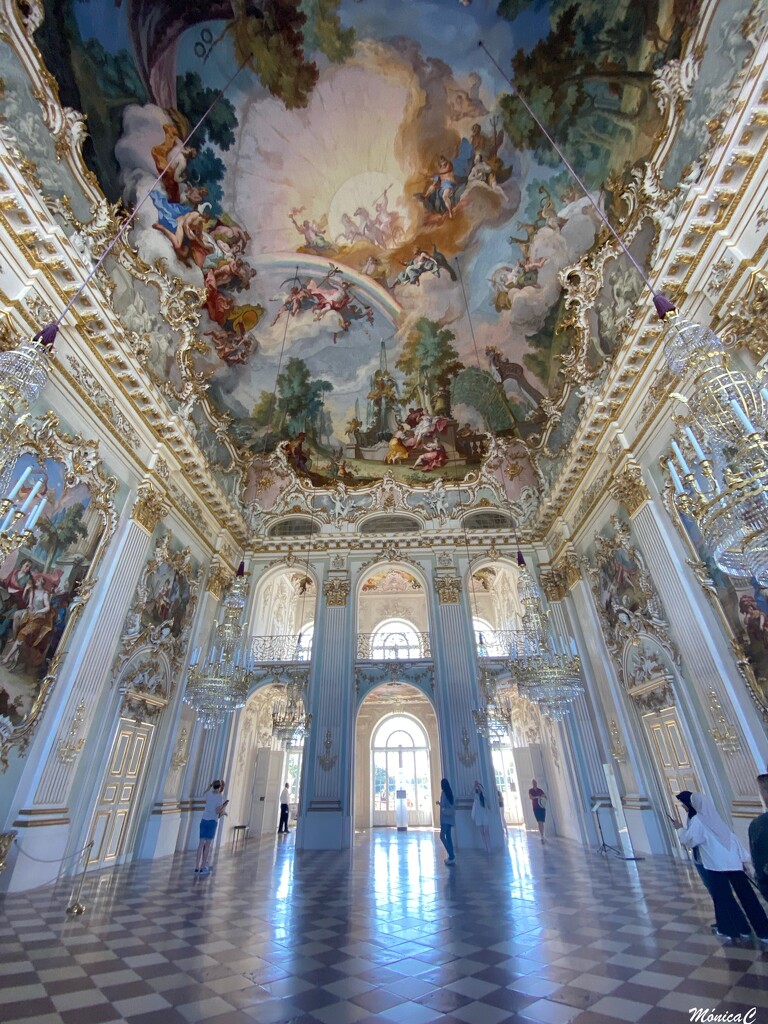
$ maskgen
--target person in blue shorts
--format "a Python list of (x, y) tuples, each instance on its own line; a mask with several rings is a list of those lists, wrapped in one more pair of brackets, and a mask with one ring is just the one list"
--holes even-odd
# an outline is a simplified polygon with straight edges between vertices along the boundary
[(225, 784), (223, 780), (214, 780), (206, 791), (205, 802), (199, 835), (200, 840), (198, 848), (195, 872), (202, 875), (208, 875), (210, 871), (208, 864), (212, 842), (215, 837), (219, 818), (226, 815), (226, 807), (229, 801), (222, 801)]

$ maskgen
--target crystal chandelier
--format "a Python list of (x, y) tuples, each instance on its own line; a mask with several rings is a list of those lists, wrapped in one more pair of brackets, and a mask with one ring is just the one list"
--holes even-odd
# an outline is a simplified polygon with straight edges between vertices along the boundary
[(500, 741), (508, 735), (512, 728), (512, 721), (513, 709), (509, 696), (499, 692), (498, 685), (492, 672), (485, 665), (481, 665), (478, 674), (478, 682), (481, 698), (481, 707), (472, 710), (477, 732), (492, 742)]
[(242, 708), (246, 702), (252, 675), (247, 648), (247, 624), (240, 622), (246, 602), (248, 581), (242, 561), (233, 582), (223, 602), (224, 610), (223, 622), (213, 624), (208, 650), (204, 656), (200, 647), (196, 648), (191, 658), (184, 701), (196, 711), (201, 725), (206, 729), (214, 727), (223, 721), (226, 715)]
[(569, 712), (572, 704), (584, 690), (580, 675), (580, 660), (576, 653), (574, 640), (570, 637), (568, 650), (562, 638), (558, 651), (556, 640), (549, 627), (547, 612), (543, 611), (539, 589), (525, 562), (523, 555), (518, 550), (517, 559), (520, 572), (518, 587), (523, 608), (522, 629), (513, 631), (510, 658), (507, 664), (513, 680), (518, 684), (521, 693), (537, 705), (544, 716), (556, 721), (562, 721)]
[(52, 341), (46, 341), (41, 333), (24, 342), (16, 348), (0, 353), (0, 495), (8, 492), (13, 471), (19, 452), (15, 434), (17, 428), (26, 417), (30, 408), (46, 384), (49, 376), (49, 364), (52, 357)]
[(284, 699), (276, 700), (273, 705), (272, 719), (273, 727), (273, 735), (283, 742), (289, 742), (298, 732), (303, 734), (309, 731), (312, 716), (306, 711), (304, 699), (308, 683), (308, 671), (291, 675), (286, 687)]
[[(38, 495), (48, 482), (41, 470), (33, 477), (35, 467), (29, 466), (21, 474), (6, 496), (0, 500), (0, 559), (4, 559), (13, 551), (23, 546), (32, 545), (35, 539), (35, 529), (38, 520), (48, 501), (46, 493), (35, 503)], [(9, 474), (3, 473), (0, 477), (0, 487)], [(11, 469), (15, 468), (15, 460), (10, 463)]]
[(675, 490), (675, 503), (680, 512), (694, 518), (717, 566), (730, 576), (755, 577), (762, 586), (768, 586), (768, 398), (764, 373), (754, 374), (731, 369), (724, 346), (712, 331), (673, 312), (664, 316), (664, 354), (671, 369), (691, 388), (689, 400), (676, 393), (672, 396), (686, 403), (691, 423), (685, 424), (671, 444), (675, 459), (667, 462)]

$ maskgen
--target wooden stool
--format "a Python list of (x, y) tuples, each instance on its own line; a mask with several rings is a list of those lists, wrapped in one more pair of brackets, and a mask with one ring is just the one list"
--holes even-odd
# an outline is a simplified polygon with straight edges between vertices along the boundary
[(232, 852), (234, 853), (239, 847), (242, 839), (244, 849), (247, 845), (250, 825), (239, 825), (232, 827)]

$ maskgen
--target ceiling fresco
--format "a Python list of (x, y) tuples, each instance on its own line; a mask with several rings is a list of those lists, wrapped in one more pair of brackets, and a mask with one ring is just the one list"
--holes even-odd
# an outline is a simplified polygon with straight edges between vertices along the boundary
[[(488, 432), (558, 453), (578, 422), (580, 397), (566, 382), (572, 337), (567, 325), (563, 273), (598, 243), (601, 225), (593, 203), (613, 217), (617, 186), (652, 153), (661, 119), (652, 91), (655, 70), (680, 56), (697, 14), (697, 0), (656, 0), (652, 3), (484, 0), (237, 0), (125, 0), (115, 5), (85, 0), (47, 0), (45, 20), (36, 37), (66, 103), (86, 112), (91, 136), (85, 153), (107, 196), (132, 206), (147, 193), (130, 240), (146, 265), (159, 265), (200, 291), (201, 317), (195, 344), (180, 360), (176, 333), (159, 328), (157, 308), (118, 277), (114, 300), (129, 323), (143, 323), (152, 339), (145, 352), (147, 373), (166, 386), (210, 460), (227, 469), (278, 449), (295, 471), (316, 484), (366, 484), (387, 474), (404, 483), (430, 483), (436, 477), (462, 479), (486, 454)], [(620, 324), (639, 296), (639, 282), (616, 260), (604, 285), (605, 310), (591, 322), (594, 341), (578, 366), (579, 382), (598, 376), (616, 352)], [(580, 192), (478, 42), (482, 41), (550, 127), (585, 181), (589, 197)], [(182, 141), (243, 61), (245, 65), (187, 147)], [(649, 254), (653, 231), (640, 246)]]

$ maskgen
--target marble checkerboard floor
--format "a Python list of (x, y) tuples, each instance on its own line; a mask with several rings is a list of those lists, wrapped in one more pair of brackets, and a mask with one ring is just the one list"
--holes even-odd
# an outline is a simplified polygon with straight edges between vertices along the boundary
[(736, 1013), (756, 1008), (754, 1023), (768, 1022), (768, 957), (750, 945), (725, 947), (710, 933), (711, 907), (696, 875), (686, 864), (659, 857), (635, 864), (606, 858), (562, 840), (541, 845), (533, 835), (515, 831), (505, 852), (459, 851), (455, 868), (444, 867), (442, 849), (434, 832), (358, 834), (352, 853), (294, 851), (294, 837), (267, 837), (234, 854), (225, 841), (209, 878), (194, 876), (192, 854), (140, 863), (88, 878), (84, 892), (85, 916), (66, 918), (68, 888), (48, 888), (0, 900), (0, 1022), (39, 1024), (192, 1024), (201, 1020), (213, 1024), (317, 1024), (462, 1022), (466, 1024), (604, 1024), (621, 1021), (648, 1024), (685, 1024), (693, 1007)]

